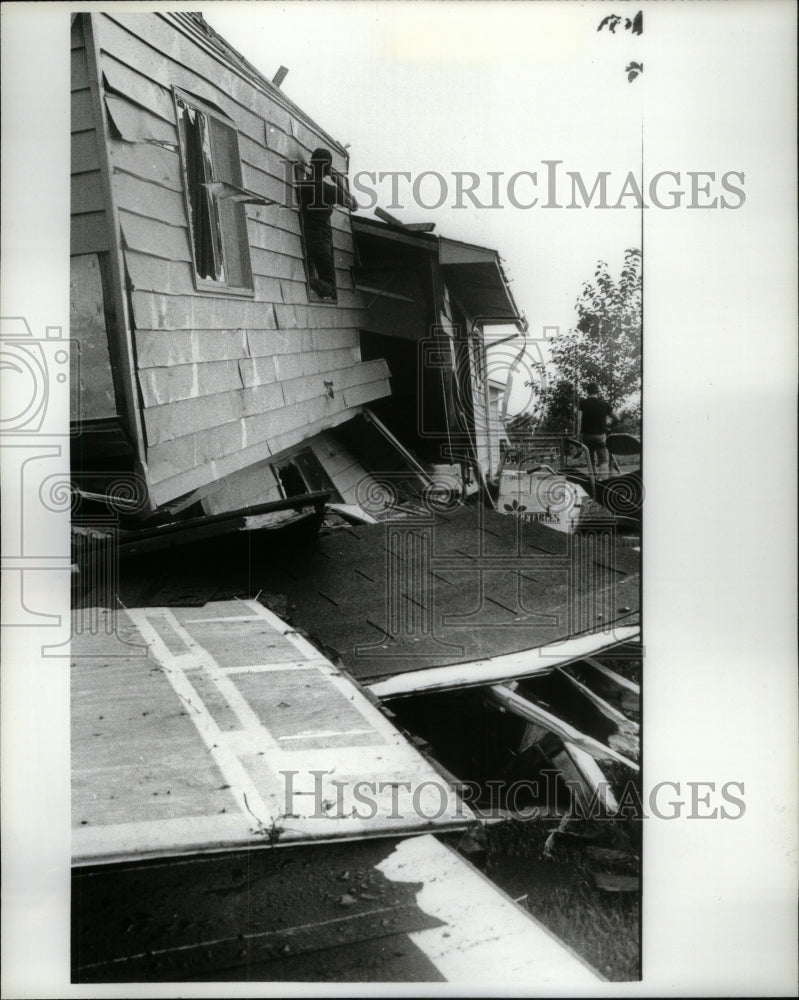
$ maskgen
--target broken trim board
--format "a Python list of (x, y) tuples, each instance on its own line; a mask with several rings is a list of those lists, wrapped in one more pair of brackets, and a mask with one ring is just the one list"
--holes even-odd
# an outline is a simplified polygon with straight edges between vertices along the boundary
[(255, 600), (213, 602), (199, 608), (147, 607), (124, 612), (148, 648), (148, 656), (132, 657), (108, 634), (84, 635), (73, 654), (72, 833), (73, 862), (78, 865), (297, 842), (398, 835), (441, 829), (461, 829), (474, 817), (456, 793), (369, 698), (310, 643)]
[(624, 677), (602, 663), (596, 660), (592, 657), (586, 657), (585, 662), (609, 679), (635, 696), (640, 698), (640, 685)]
[(376, 867), (388, 878), (398, 882), (423, 881), (423, 887), (417, 894), (417, 904), (425, 913), (442, 921), (442, 926), (408, 933), (408, 937), (436, 967), (447, 981), (496, 986), (497, 982), (525, 984), (526, 989), (554, 983), (581, 986), (602, 981), (602, 977), (567, 946), (507, 896), (463, 858), (431, 835), (401, 841), (390, 856)]
[(620, 730), (627, 730), (636, 735), (640, 729), (639, 723), (627, 718), (624, 713), (611, 705), (589, 687), (570, 675), (567, 671), (559, 667), (557, 671), (577, 690), (585, 697), (607, 718), (616, 724)]
[(641, 635), (639, 626), (615, 627), (611, 633), (594, 633), (523, 651), (475, 661), (406, 672), (368, 686), (371, 693), (381, 699), (481, 685), (487, 685), (548, 671), (594, 654), (610, 649)]

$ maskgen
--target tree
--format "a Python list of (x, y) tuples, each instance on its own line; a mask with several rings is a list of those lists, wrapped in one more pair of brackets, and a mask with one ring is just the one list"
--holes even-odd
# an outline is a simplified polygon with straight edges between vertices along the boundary
[(556, 432), (571, 432), (574, 427), (577, 400), (588, 382), (596, 382), (602, 395), (609, 401), (620, 418), (619, 429), (640, 434), (641, 399), (642, 254), (639, 249), (627, 249), (618, 280), (613, 280), (605, 260), (597, 263), (593, 281), (585, 283), (576, 303), (577, 321), (576, 326), (552, 341), (550, 361), (536, 365), (540, 389), (536, 404), (539, 431)]
[[(622, 25), (624, 30), (630, 31), (635, 35), (643, 35), (643, 12), (639, 11), (632, 19), (614, 14), (604, 16), (596, 31), (602, 31), (603, 27), (608, 27), (610, 33), (615, 34), (617, 26)], [(630, 83), (643, 72), (643, 63), (632, 61), (624, 68)]]

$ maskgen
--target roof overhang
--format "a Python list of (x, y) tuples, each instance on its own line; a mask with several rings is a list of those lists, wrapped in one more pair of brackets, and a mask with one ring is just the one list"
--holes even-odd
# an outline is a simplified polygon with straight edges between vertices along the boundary
[(420, 251), (435, 256), (454, 295), (471, 318), (481, 324), (513, 324), (523, 331), (525, 321), (511, 294), (498, 251), (407, 228), (399, 224), (393, 225), (367, 217), (354, 217), (352, 221), (354, 235), (361, 234)]
[(493, 250), (441, 237), (439, 241), (439, 262), (454, 293), (471, 317), (482, 322), (522, 324), (522, 317), (510, 291), (498, 253)]

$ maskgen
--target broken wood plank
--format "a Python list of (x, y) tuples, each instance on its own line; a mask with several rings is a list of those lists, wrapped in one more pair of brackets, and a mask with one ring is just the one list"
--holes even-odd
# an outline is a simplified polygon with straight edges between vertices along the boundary
[(447, 690), (489, 684), (549, 671), (557, 666), (582, 659), (589, 653), (611, 648), (639, 634), (639, 626), (626, 626), (607, 632), (579, 636), (515, 653), (441, 667), (433, 667), (416, 671), (408, 671), (370, 685), (370, 690), (379, 698), (386, 699), (424, 692)]
[(175, 109), (171, 90), (117, 58), (109, 52), (104, 52), (102, 58), (102, 70), (107, 89), (124, 96), (147, 109), (153, 114), (174, 125), (175, 119)]
[(494, 703), (527, 720), (540, 724), (563, 739), (574, 744), (593, 757), (600, 759), (609, 759), (624, 764), (636, 772), (640, 769), (636, 763), (565, 722), (546, 710), (518, 694), (505, 685), (495, 684), (490, 687), (489, 696)]
[(377, 520), (370, 515), (360, 507), (355, 504), (343, 504), (333, 503), (328, 505), (329, 510), (340, 515), (352, 523), (357, 524), (377, 524)]
[(619, 686), (624, 688), (634, 694), (640, 696), (640, 685), (622, 676), (593, 657), (587, 657), (583, 660), (599, 671)]
[(636, 712), (640, 712), (640, 700), (641, 690), (639, 685), (624, 677), (594, 658), (590, 657), (584, 661), (590, 666), (596, 670), (620, 690), (620, 702), (622, 706)]
[(564, 668), (558, 668), (558, 672), (598, 708), (600, 712), (623, 729), (627, 729), (632, 733), (638, 733), (640, 728), (638, 722), (628, 719), (626, 715), (603, 699), (589, 687), (570, 675)]
[(637, 876), (622, 875), (596, 872), (592, 874), (595, 885), (601, 891), (618, 893), (633, 892), (638, 892), (640, 889), (640, 878)]
[(151, 113), (138, 105), (108, 92), (105, 97), (105, 104), (109, 118), (121, 139), (126, 142), (153, 142), (166, 143), (177, 147), (178, 135), (175, 125)]
[(365, 409), (363, 415), (365, 420), (380, 433), (418, 475), (428, 484), (433, 484), (429, 474), (405, 446), (399, 441), (379, 418), (369, 409)]
[(589, 815), (597, 800), (609, 814), (614, 816), (618, 811), (618, 803), (606, 777), (592, 756), (574, 742), (566, 740), (562, 752), (552, 756), (553, 763), (560, 768), (566, 781), (575, 781), (580, 791), (579, 804), (584, 807)]
[(607, 864), (629, 864), (638, 860), (633, 854), (613, 848), (609, 848), (593, 845), (589, 845), (584, 848), (585, 854), (592, 860)]

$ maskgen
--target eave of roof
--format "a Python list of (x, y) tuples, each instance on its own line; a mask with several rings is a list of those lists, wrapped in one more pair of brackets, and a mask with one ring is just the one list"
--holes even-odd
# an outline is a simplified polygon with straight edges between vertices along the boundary
[(352, 217), (353, 233), (359, 232), (398, 243), (415, 247), (428, 253), (437, 255), (438, 262), (460, 294), (472, 315), (484, 322), (521, 323), (522, 317), (510, 290), (503, 270), (499, 253), (495, 250), (433, 234), (424, 234), (370, 218)]
[(191, 12), (165, 12), (158, 15), (178, 27), (193, 32), (200, 31), (218, 55), (226, 60), (229, 65), (255, 86), (263, 90), (272, 99), (287, 111), (301, 120), (308, 128), (316, 133), (327, 143), (334, 147), (339, 154), (348, 159), (348, 150), (320, 126), (279, 88), (269, 80), (251, 63), (216, 31), (205, 19), (201, 13)]

